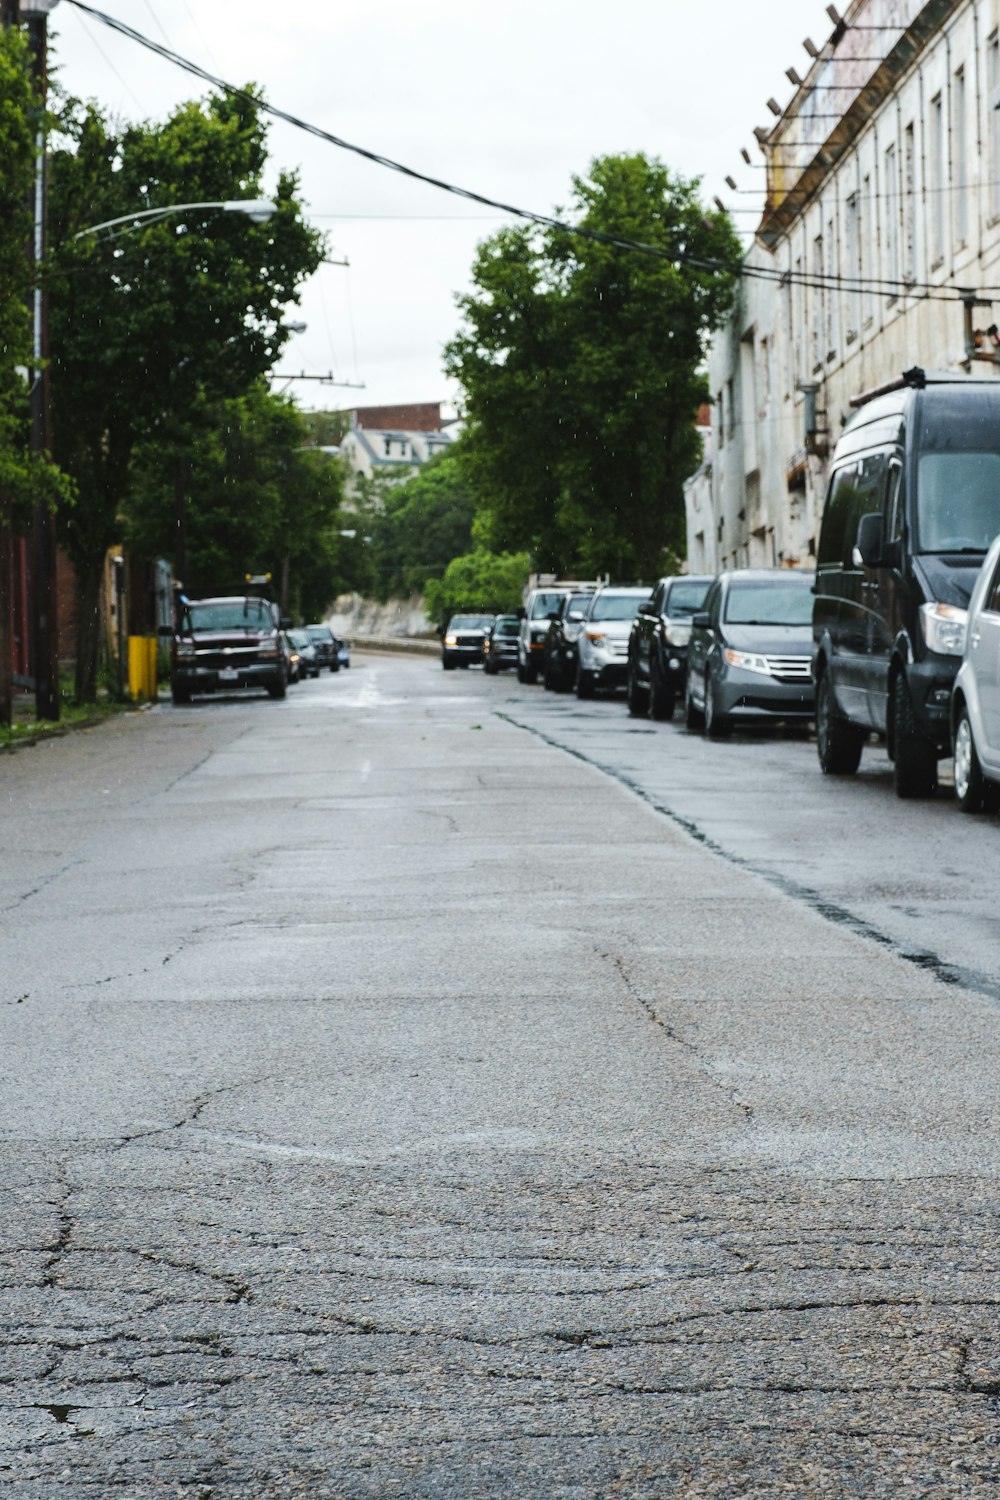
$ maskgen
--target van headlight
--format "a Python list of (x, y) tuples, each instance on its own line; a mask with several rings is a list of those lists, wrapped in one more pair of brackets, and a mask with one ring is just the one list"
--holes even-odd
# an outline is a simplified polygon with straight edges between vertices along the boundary
[(937, 602), (923, 605), (920, 609), (921, 622), (925, 641), (929, 650), (941, 654), (961, 656), (965, 648), (968, 620), (968, 611), (951, 605)]

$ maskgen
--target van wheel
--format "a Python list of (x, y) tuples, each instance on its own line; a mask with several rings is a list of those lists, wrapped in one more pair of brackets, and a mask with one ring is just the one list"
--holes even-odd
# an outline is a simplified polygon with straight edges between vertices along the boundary
[(647, 688), (643, 687), (637, 682), (636, 675), (635, 663), (631, 662), (628, 668), (626, 690), (626, 699), (629, 714), (633, 716), (641, 716), (646, 714), (649, 706), (649, 693)]
[(861, 759), (866, 733), (837, 714), (828, 673), (824, 671), (819, 679), (816, 701), (816, 719), (817, 751), (822, 772), (832, 775), (850, 775), (857, 772)]
[(986, 788), (970, 725), (967, 710), (963, 708), (956, 728), (954, 747), (954, 771), (956, 798), (963, 812), (974, 813), (982, 810), (986, 799)]
[(922, 732), (917, 722), (909, 689), (902, 671), (895, 676), (892, 696), (894, 719), (894, 777), (896, 794), (901, 798), (920, 798), (932, 796), (937, 786), (937, 760), (935, 747)]

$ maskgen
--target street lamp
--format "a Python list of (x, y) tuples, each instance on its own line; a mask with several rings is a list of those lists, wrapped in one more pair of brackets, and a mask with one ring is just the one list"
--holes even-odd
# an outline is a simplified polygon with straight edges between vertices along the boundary
[(145, 222), (156, 222), (174, 214), (212, 209), (228, 212), (238, 212), (244, 214), (257, 224), (266, 223), (277, 211), (277, 204), (269, 199), (215, 201), (170, 205), (134, 212), (85, 228), (73, 236), (74, 241), (121, 225)]

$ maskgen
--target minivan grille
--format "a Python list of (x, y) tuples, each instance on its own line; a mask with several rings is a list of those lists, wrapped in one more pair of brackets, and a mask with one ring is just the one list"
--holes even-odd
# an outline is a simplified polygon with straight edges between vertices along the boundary
[(807, 656), (767, 656), (766, 659), (771, 675), (779, 680), (796, 682), (808, 680), (810, 676), (811, 657)]

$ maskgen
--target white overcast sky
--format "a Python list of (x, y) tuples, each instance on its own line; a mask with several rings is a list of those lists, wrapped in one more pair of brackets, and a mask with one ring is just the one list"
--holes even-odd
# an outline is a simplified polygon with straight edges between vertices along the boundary
[[(723, 181), (730, 173), (741, 190), (759, 187), (763, 173), (740, 158), (741, 145), (760, 163), (752, 129), (772, 122), (767, 97), (786, 103), (793, 91), (783, 72), (790, 64), (805, 73), (804, 36), (822, 44), (832, 28), (820, 0), (773, 0), (765, 7), (729, 0), (703, 6), (680, 0), (507, 0), (494, 6), (467, 0), (294, 0), (94, 0), (95, 5), (234, 84), (257, 82), (272, 103), (340, 136), (434, 176), (540, 212), (567, 204), (571, 177), (600, 154), (644, 150), (686, 176), (703, 178), (703, 194), (742, 209), (760, 200), (732, 194)], [(442, 370), (441, 349), (458, 325), (454, 294), (467, 288), (475, 246), (504, 219), (274, 122), (269, 135), (273, 166), (299, 170), (306, 213), (329, 234), (330, 256), (350, 259), (349, 270), (325, 265), (303, 290), (301, 311), (289, 316), (309, 324), (286, 348), (280, 368), (365, 382), (363, 392), (303, 382), (290, 387), (306, 408), (455, 398)], [(65, 88), (123, 118), (163, 118), (176, 104), (207, 92), (197, 79), (62, 2), (49, 18), (55, 58)], [(735, 215), (738, 227), (752, 227), (753, 214)]]

